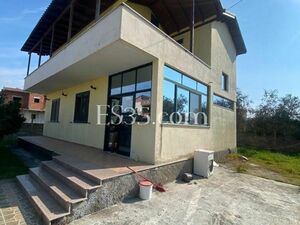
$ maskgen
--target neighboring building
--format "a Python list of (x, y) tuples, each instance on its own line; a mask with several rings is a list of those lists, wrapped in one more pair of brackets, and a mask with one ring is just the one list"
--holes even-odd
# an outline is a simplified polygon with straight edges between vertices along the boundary
[[(199, 148), (220, 151), (236, 148), (236, 59), (238, 55), (246, 53), (246, 48), (235, 16), (225, 11), (218, 0), (179, 1), (137, 0), (128, 1), (122, 0), (85, 0), (65, 1), (53, 0), (21, 49), (29, 54), (28, 75), (25, 79), (25, 91), (47, 94), (44, 136), (56, 138), (126, 155), (136, 160), (154, 164), (192, 157), (195, 150)], [(149, 115), (151, 123), (145, 125), (135, 124), (131, 125), (110, 123), (97, 125), (99, 119), (103, 122), (117, 121), (118, 117), (109, 111), (98, 119), (97, 105), (120, 105), (124, 108), (115, 110), (124, 116), (125, 121), (132, 119), (129, 111), (124, 110), (125, 106), (138, 109), (134, 116), (141, 123), (146, 122)], [(30, 60), (34, 53), (39, 55), (39, 67), (30, 74)], [(205, 113), (207, 117), (198, 118), (188, 112)], [(51, 57), (42, 64), (44, 55)], [(201, 124), (194, 125), (195, 120)], [(180, 117), (185, 118), (179, 123)]]
[(45, 96), (40, 94), (34, 93), (30, 93), (21, 89), (4, 87), (1, 92), (4, 96), (4, 102), (7, 103), (11, 101), (19, 102), (21, 104), (20, 109), (21, 107), (21, 113), (24, 117), (26, 119), (24, 123), (44, 124), (45, 104)]

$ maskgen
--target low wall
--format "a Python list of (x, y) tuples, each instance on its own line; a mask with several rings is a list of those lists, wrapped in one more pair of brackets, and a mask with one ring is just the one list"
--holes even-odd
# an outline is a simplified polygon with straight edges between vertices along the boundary
[[(138, 181), (135, 175), (131, 174), (126, 175), (108, 180), (104, 180), (102, 186), (95, 191), (90, 193), (87, 201), (86, 201), (74, 206), (72, 215), (68, 216), (62, 220), (54, 222), (56, 224), (65, 224), (89, 214), (96, 212), (100, 210), (116, 204), (122, 201), (126, 198), (130, 197), (134, 197), (138, 195), (139, 191)], [(154, 182), (159, 183), (165, 184), (173, 181), (181, 177), (183, 173), (187, 172), (191, 173), (193, 169), (193, 160), (187, 160), (164, 165), (143, 171), (142, 174)]]

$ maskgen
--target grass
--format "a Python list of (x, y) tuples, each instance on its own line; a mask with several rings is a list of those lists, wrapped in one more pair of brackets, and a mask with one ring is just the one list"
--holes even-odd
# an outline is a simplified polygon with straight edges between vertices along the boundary
[(17, 141), (16, 140), (12, 138), (6, 138), (2, 140), (0, 140), (0, 179), (12, 178), (16, 176), (21, 174), (25, 174), (28, 172), (28, 168), (24, 165), (22, 161), (18, 159), (18, 157), (11, 152), (8, 146), (9, 145), (13, 144)]
[(300, 154), (292, 154), (275, 152), (267, 150), (254, 149), (248, 148), (239, 148), (238, 153), (245, 156), (249, 158), (249, 163), (254, 163), (266, 169), (270, 170), (279, 174), (285, 178), (290, 183), (300, 185)]

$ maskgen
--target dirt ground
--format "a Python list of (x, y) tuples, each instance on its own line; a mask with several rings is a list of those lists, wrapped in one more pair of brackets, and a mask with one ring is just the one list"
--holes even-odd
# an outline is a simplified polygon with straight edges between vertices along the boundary
[(243, 224), (260, 225), (282, 225), (287, 224), (300, 225), (300, 187), (278, 182), (244, 174), (236, 173), (230, 170), (219, 167), (215, 171), (214, 175), (208, 179), (198, 179), (188, 184), (177, 182), (167, 185), (168, 192), (164, 193), (155, 192), (151, 201), (141, 201), (138, 199), (132, 199), (102, 211), (73, 222), (72, 225), (110, 225), (115, 224), (119, 225), (148, 224), (206, 224), (219, 225), (217, 224), (229, 225), (234, 224), (239, 225)]

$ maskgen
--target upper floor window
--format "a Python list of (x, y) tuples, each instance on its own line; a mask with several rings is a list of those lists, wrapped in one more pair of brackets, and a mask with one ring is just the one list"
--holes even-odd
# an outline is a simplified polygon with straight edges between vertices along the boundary
[(88, 91), (86, 92), (84, 92), (76, 94), (75, 105), (74, 122), (77, 123), (88, 123), (89, 104), (90, 94), (90, 92)]
[(34, 103), (40, 103), (40, 97), (34, 97), (33, 101), (34, 99)]
[(52, 101), (51, 113), (50, 120), (52, 122), (59, 122), (59, 117), (60, 103), (60, 99), (55, 99), (53, 100)]
[(222, 72), (221, 82), (221, 86), (222, 90), (227, 91), (229, 90), (229, 81), (228, 83), (229, 79), (229, 78), (227, 74), (223, 73)]
[(23, 97), (17, 96), (13, 96), (13, 101), (19, 103), (21, 102), (22, 98)]
[(233, 101), (218, 95), (214, 94), (213, 99), (213, 103), (216, 105), (229, 109), (234, 110), (234, 103)]
[(163, 106), (163, 121), (166, 122), (184, 123), (193, 124), (207, 125), (208, 105), (208, 86), (177, 71), (165, 65), (164, 73)]

